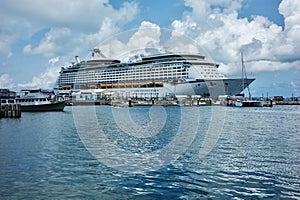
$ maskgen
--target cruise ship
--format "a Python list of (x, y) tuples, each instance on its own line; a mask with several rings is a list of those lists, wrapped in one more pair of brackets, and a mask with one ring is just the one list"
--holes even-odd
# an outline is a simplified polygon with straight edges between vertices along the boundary
[(149, 55), (145, 55), (139, 54), (134, 56), (126, 62), (122, 62), (119, 60), (106, 58), (99, 49), (93, 49), (91, 58), (82, 61), (76, 56), (76, 61), (70, 66), (66, 67), (62, 67), (57, 82), (57, 87), (59, 91), (78, 91), (86, 89), (97, 89), (103, 91), (107, 91), (118, 94), (120, 97), (131, 98), (160, 98), (173, 97), (181, 95), (190, 95), (209, 96), (215, 99), (220, 95), (235, 95), (239, 93), (256, 79), (252, 78), (227, 78), (220, 74), (218, 70), (219, 65), (208, 61), (205, 56), (199, 54), (185, 53), (172, 53), (168, 52)]

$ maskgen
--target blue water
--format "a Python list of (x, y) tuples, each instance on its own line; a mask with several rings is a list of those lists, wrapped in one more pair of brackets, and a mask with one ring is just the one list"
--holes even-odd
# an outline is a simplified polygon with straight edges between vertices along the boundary
[[(106, 106), (96, 106), (95, 111), (97, 123), (83, 124), (74, 115), (73, 107), (66, 107), (64, 112), (22, 113), (21, 119), (0, 119), (0, 199), (64, 199), (68, 198), (81, 199), (254, 199), (260, 198), (273, 199), (300, 199), (300, 106), (275, 106), (271, 108), (191, 107), (175, 107), (153, 108), (153, 116), (151, 116), (149, 107), (120, 108), (113, 108)], [(79, 130), (80, 125), (88, 134), (102, 130), (107, 140), (124, 151), (122, 155), (109, 157), (111, 151), (108, 147), (98, 151), (99, 157), (89, 147), (88, 141), (93, 142), (102, 147), (108, 144), (98, 144), (99, 140), (87, 139)], [(187, 133), (178, 136), (179, 145), (175, 146), (169, 152), (152, 154), (172, 143), (181, 125), (183, 113), (190, 113), (188, 124)], [(143, 135), (131, 135), (126, 128), (129, 123), (129, 118), (145, 131), (144, 135), (139, 131)], [(84, 112), (92, 107), (81, 107), (82, 111), (79, 117), (88, 121), (93, 122), (92, 116)], [(199, 150), (206, 144), (210, 144), (212, 148), (203, 157), (199, 157)], [(151, 117), (156, 117), (160, 127), (147, 129)], [(217, 119), (215, 126), (222, 126), (222, 130), (210, 125), (216, 113), (220, 113), (221, 119)], [(123, 129), (120, 121), (116, 120), (116, 114), (129, 113), (123, 122)], [(150, 158), (158, 164), (147, 163), (147, 157), (132, 159), (135, 155), (139, 156), (148, 155), (155, 155)], [(185, 149), (174, 159), (170, 159), (178, 149)], [(214, 135), (207, 134), (210, 129), (217, 131)], [(196, 134), (191, 134), (193, 129), (197, 125)], [(158, 111), (162, 115), (155, 115)], [(103, 158), (108, 159), (107, 164)]]

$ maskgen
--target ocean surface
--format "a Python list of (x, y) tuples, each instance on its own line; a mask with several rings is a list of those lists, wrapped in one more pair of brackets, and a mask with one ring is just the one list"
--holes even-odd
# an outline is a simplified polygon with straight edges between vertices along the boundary
[(271, 108), (240, 108), (208, 106), (198, 107), (182, 107), (178, 106), (162, 107), (150, 107), (114, 108), (107, 106), (78, 106), (76, 107), (66, 107), (64, 112), (23, 112), (20, 119), (0, 119), (0, 199), (163, 199), (300, 199), (300, 106), (275, 106)]

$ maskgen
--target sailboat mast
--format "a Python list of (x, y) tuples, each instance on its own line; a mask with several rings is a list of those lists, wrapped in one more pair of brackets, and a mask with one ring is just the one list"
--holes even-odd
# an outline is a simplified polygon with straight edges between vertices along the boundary
[(244, 74), (244, 65), (243, 56), (243, 52), (241, 52), (241, 57), (242, 71), (242, 85), (243, 83), (242, 88), (243, 88), (242, 92), (244, 93), (245, 86), (245, 82), (244, 77), (245, 79)]
[[(247, 82), (248, 79), (247, 76), (244, 62), (243, 57), (243, 52), (241, 52), (241, 56), (242, 70), (243, 87), (243, 91), (245, 88), (245, 78)], [(248, 93), (249, 95), (249, 99), (251, 99), (251, 95), (250, 90), (248, 84), (247, 85)]]

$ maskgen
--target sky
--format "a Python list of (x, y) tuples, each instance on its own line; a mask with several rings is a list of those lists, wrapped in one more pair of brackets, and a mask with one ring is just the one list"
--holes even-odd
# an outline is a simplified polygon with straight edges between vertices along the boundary
[[(138, 49), (142, 47), (151, 48), (162, 48), (172, 51), (196, 51), (200, 49), (215, 62), (220, 64), (220, 72), (227, 77), (241, 77), (240, 53), (243, 52), (247, 72), (249, 77), (253, 76), (257, 79), (249, 86), (253, 97), (282, 95), (287, 97), (300, 95), (300, 0), (153, 0), (130, 0), (126, 1), (114, 0), (13, 0), (1, 0), (0, 5), (0, 88), (8, 88), (14, 90), (40, 88), (48, 89), (53, 88), (61, 66), (66, 66), (74, 60), (74, 56), (78, 55), (82, 59), (87, 57), (93, 48), (99, 47), (105, 55), (112, 57), (121, 57), (122, 51)], [(168, 38), (169, 43), (162, 43), (162, 35)], [(181, 38), (188, 38), (187, 42)]]

